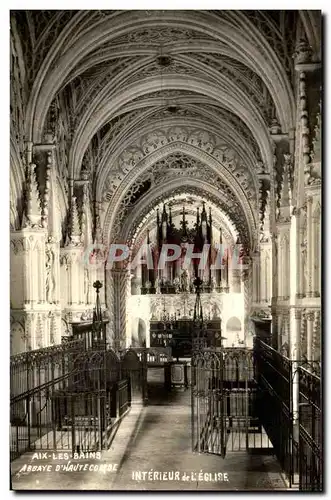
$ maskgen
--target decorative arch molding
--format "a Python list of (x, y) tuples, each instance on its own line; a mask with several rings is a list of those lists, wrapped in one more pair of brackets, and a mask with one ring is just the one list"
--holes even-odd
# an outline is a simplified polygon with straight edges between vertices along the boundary
[[(104, 190), (107, 185), (107, 177), (112, 176), (112, 170), (116, 172), (117, 178), (120, 170), (124, 178), (123, 165), (122, 167), (118, 164), (125, 155), (132, 157), (132, 163), (134, 160), (134, 154), (145, 157), (149, 154), (150, 150), (155, 150), (169, 143), (176, 142), (190, 143), (203, 152), (207, 152), (219, 160), (222, 153), (222, 149), (226, 149), (234, 151), (240, 163), (232, 170), (233, 174), (237, 168), (246, 179), (250, 173), (249, 180), (254, 185), (255, 197), (257, 195), (259, 187), (256, 175), (256, 163), (254, 166), (254, 156), (252, 152), (248, 153), (246, 147), (244, 151), (240, 151), (240, 144), (236, 143), (232, 136), (230, 138), (226, 132), (221, 135), (219, 131), (215, 131), (214, 126), (196, 119), (190, 119), (190, 124), (188, 125), (184, 118), (178, 119), (159, 120), (144, 126), (143, 128), (128, 135), (123, 142), (117, 141), (118, 147), (114, 150), (112, 142), (108, 147), (108, 151), (104, 156), (100, 164), (100, 175), (98, 178), (96, 190), (96, 199), (102, 199)], [(240, 141), (239, 135), (236, 139)]]
[[(110, 161), (120, 155), (123, 149), (127, 147), (139, 137), (151, 130), (155, 130), (156, 127), (163, 128), (167, 126), (182, 126), (182, 120), (187, 126), (187, 116), (189, 116), (190, 122), (198, 127), (204, 127), (205, 130), (211, 132), (220, 138), (227, 141), (237, 149), (241, 149), (241, 153), (249, 165), (255, 167), (257, 162), (260, 161), (260, 154), (258, 146), (246, 125), (241, 123), (240, 133), (238, 129), (240, 122), (236, 116), (228, 113), (224, 110), (217, 112), (210, 107), (202, 107), (192, 103), (181, 102), (181, 99), (177, 98), (174, 101), (174, 105), (183, 109), (176, 118), (167, 116), (167, 110), (164, 105), (159, 107), (154, 106), (142, 110), (138, 114), (133, 111), (139, 109), (131, 106), (129, 113), (133, 113), (132, 119), (122, 127), (119, 133), (114, 136), (114, 132), (112, 129), (108, 132), (109, 138), (105, 138), (105, 145), (99, 165), (101, 173), (107, 168)], [(104, 175), (99, 183), (103, 185)], [(231, 120), (235, 119), (235, 125)], [(154, 120), (152, 124), (150, 120)]]
[[(40, 142), (48, 107), (65, 79), (80, 61), (99, 46), (112, 41), (138, 28), (164, 24), (187, 30), (189, 28), (201, 33), (208, 32), (208, 35), (214, 37), (217, 42), (231, 43), (233, 53), (245, 58), (245, 63), (250, 66), (255, 66), (255, 70), (265, 81), (276, 104), (282, 127), (286, 132), (291, 126), (292, 100), (288, 91), (289, 86), (285, 73), (272, 49), (250, 22), (253, 29), (249, 39), (245, 37), (244, 33), (223, 19), (204, 12), (179, 11), (162, 13), (162, 18), (156, 11), (147, 16), (136, 11), (133, 16), (132, 11), (128, 13), (122, 12), (113, 17), (117, 22), (110, 23), (107, 17), (88, 28), (77, 34), (78, 21), (87, 14), (81, 11), (69, 22), (46, 57), (35, 81), (29, 103), (27, 133), (28, 138), (34, 142)], [(76, 27), (76, 34), (67, 51), (63, 54), (64, 43), (73, 32)], [(249, 22), (242, 13), (242, 22)]]
[[(149, 214), (154, 207), (172, 196), (184, 193), (199, 195), (199, 196), (216, 206), (226, 214), (229, 210), (219, 191), (213, 186), (206, 183), (202, 183), (200, 179), (185, 178), (181, 177), (180, 179), (173, 179), (168, 182), (163, 184), (149, 193), (135, 206), (135, 210), (130, 213), (120, 231), (120, 238), (124, 241), (131, 242), (132, 236), (135, 227), (141, 225), (141, 220)], [(235, 236), (238, 237), (240, 230), (232, 220), (231, 223), (229, 217), (225, 214), (227, 224), (233, 226)], [(249, 233), (246, 226), (241, 227), (245, 227), (245, 231), (241, 230), (246, 238)], [(187, 182), (183, 187), (183, 178)]]
[(222, 213), (221, 222), (224, 229), (225, 226), (225, 239), (235, 242), (239, 234), (238, 230), (219, 206), (220, 202), (219, 195), (212, 192), (209, 187), (205, 185), (197, 187), (193, 185), (185, 186), (185, 189), (181, 184), (179, 187), (174, 185), (173, 183), (169, 183), (169, 187), (164, 185), (157, 192), (153, 191), (150, 195), (143, 199), (135, 211), (131, 213), (124, 223), (121, 233), (121, 241), (126, 241), (131, 245), (138, 239), (141, 232), (146, 230), (150, 224), (155, 224), (156, 216), (156, 206), (161, 203), (167, 203), (178, 194), (184, 194), (193, 195), (198, 198), (206, 200), (218, 209)]
[(183, 152), (205, 164), (218, 175), (223, 179), (236, 195), (241, 192), (243, 196), (238, 196), (238, 201), (242, 208), (249, 226), (252, 240), (252, 234), (258, 226), (258, 214), (253, 211), (246, 198), (244, 191), (240, 185), (229, 173), (223, 165), (208, 154), (199, 150), (191, 145), (183, 143), (174, 142), (154, 152), (150, 155), (139, 162), (134, 169), (129, 172), (122, 183), (117, 189), (110, 201), (105, 217), (103, 228), (103, 235), (106, 242), (111, 236), (111, 230), (121, 201), (128, 190), (129, 187), (144, 171), (149, 169), (155, 163), (160, 160), (165, 158), (172, 153)]
[[(258, 110), (243, 91), (237, 89), (237, 94), (235, 98), (229, 81), (227, 88), (220, 89), (219, 85), (207, 83), (201, 78), (191, 76), (189, 78), (179, 75), (168, 75), (163, 78), (162, 87), (163, 91), (176, 90), (193, 91), (210, 97), (220, 106), (236, 114), (241, 120), (247, 124), (260, 148), (263, 161), (267, 165), (271, 165), (273, 160), (273, 152), (269, 132)], [(72, 175), (75, 176), (79, 172), (85, 151), (94, 134), (106, 123), (117, 115), (122, 106), (132, 99), (160, 90), (160, 80), (156, 77), (146, 77), (113, 94), (112, 99), (104, 103), (98, 102), (98, 106), (93, 114), (88, 113), (85, 118), (81, 120), (74, 137), (69, 161), (72, 169)], [(89, 110), (94, 107), (91, 103)]]
[[(120, 241), (124, 241), (129, 244), (131, 244), (135, 229), (141, 225), (142, 221), (151, 211), (155, 206), (161, 203), (171, 195), (181, 194), (183, 192), (196, 194), (198, 192), (201, 197), (209, 202), (210, 201), (226, 214), (227, 206), (222, 203), (222, 199), (218, 190), (214, 186), (200, 183), (202, 181), (191, 178), (186, 178), (186, 184), (184, 188), (182, 181), (183, 177), (169, 182), (168, 184), (164, 184), (156, 190), (152, 191), (149, 196), (144, 197), (135, 207), (135, 209), (124, 222), (123, 228), (116, 229), (116, 217), (113, 226), (120, 234)], [(249, 228), (247, 223), (242, 222), (239, 228), (231, 219), (231, 224), (234, 229), (236, 236), (240, 234), (244, 243), (249, 247), (253, 247), (256, 242), (254, 239), (254, 232)], [(104, 241), (111, 242), (111, 234), (104, 233)]]

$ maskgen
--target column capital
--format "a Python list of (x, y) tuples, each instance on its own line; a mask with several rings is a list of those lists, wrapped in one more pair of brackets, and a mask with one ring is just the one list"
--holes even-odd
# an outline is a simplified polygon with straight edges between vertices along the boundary
[(315, 312), (313, 311), (308, 311), (306, 314), (307, 319), (310, 323), (311, 322), (314, 320), (315, 316)]

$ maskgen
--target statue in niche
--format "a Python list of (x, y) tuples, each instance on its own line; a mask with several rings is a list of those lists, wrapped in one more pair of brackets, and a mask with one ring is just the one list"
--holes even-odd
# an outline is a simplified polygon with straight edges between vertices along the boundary
[(284, 356), (288, 357), (289, 355), (289, 346), (287, 342), (283, 342), (285, 343), (281, 346), (280, 351), (280, 353)]
[(214, 303), (212, 307), (212, 317), (213, 319), (218, 318), (219, 318), (219, 309), (217, 305), (217, 304)]
[(160, 281), (158, 277), (155, 280), (155, 284), (156, 294), (160, 294), (161, 292), (160, 286), (160, 284), (161, 286)]
[(46, 252), (46, 281), (45, 285), (46, 291), (46, 301), (49, 303), (53, 303), (54, 301), (55, 279), (54, 278), (54, 253), (51, 249), (47, 249)]
[(183, 292), (189, 292), (190, 290), (190, 282), (189, 275), (187, 270), (185, 270), (182, 272), (181, 279), (181, 288)]
[(215, 276), (212, 276), (211, 279), (211, 290), (215, 290), (216, 289), (216, 285), (217, 285)]
[(89, 284), (89, 276), (88, 269), (85, 269), (84, 272), (84, 290), (85, 304), (89, 304), (89, 293), (90, 289)]
[(151, 305), (151, 319), (154, 320), (159, 319), (160, 313), (160, 304), (157, 302), (152, 302)]

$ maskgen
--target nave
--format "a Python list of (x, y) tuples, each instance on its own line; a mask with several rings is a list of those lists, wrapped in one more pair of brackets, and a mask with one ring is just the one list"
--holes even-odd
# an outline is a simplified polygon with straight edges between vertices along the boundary
[[(228, 472), (232, 482), (209, 482), (207, 488), (256, 488), (254, 472), (273, 464), (269, 455), (248, 456), (251, 437), (257, 430), (261, 438), (267, 435), (292, 490), (319, 491), (323, 490), (322, 379), (321, 240), (322, 234), (322, 13), (317, 10), (15, 10), (10, 13), (10, 450), (13, 488), (138, 488), (153, 489), (154, 480), (129, 478), (134, 467), (168, 467), (168, 461), (179, 467), (198, 467), (198, 480), (186, 486), (204, 488), (199, 478), (200, 468)], [(115, 473), (93, 472), (97, 464), (71, 464), (72, 456), (81, 452), (102, 453), (103, 470), (116, 463), (121, 469)], [(165, 370), (166, 391), (175, 396), (171, 401), (158, 389), (159, 405), (151, 391), (150, 368)], [(51, 473), (35, 471), (54, 454), (63, 466)], [(24, 474), (34, 453), (42, 453), (32, 473)], [(191, 375), (193, 351), (202, 353)], [(132, 438), (138, 416), (141, 428)]]

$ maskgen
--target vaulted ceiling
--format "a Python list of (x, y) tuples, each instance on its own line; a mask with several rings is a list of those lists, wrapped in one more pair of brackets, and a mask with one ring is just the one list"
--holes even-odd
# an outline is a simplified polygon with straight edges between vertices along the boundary
[(269, 129), (287, 134), (295, 127), (294, 65), (293, 59), (296, 43), (304, 36), (317, 55), (319, 44), (319, 34), (313, 12), (296, 11), (20, 11), (12, 12), (12, 85), (11, 112), (19, 148), (24, 149), (24, 141), (39, 143), (53, 141), (58, 144), (58, 168), (69, 197), (77, 179), (90, 178), (91, 198), (99, 207), (104, 239), (108, 241), (133, 234), (157, 204), (174, 195), (188, 194), (201, 197), (216, 205), (229, 220), (248, 248), (255, 247), (263, 222), (266, 200), (274, 188), (273, 163), (273, 146)]

